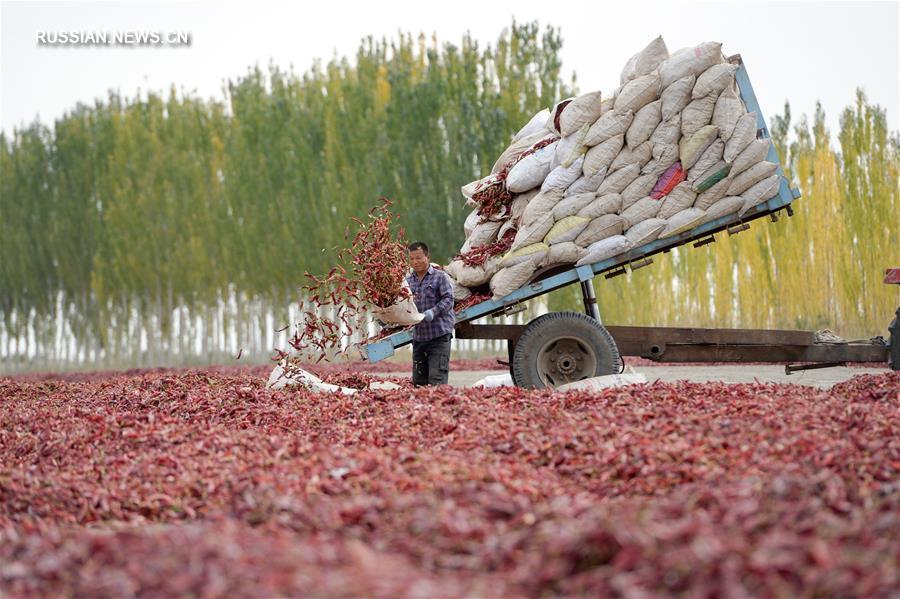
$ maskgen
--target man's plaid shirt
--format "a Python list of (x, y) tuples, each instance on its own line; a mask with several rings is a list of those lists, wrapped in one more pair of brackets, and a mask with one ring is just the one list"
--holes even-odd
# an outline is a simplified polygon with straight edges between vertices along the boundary
[(431, 322), (421, 321), (413, 330), (413, 340), (419, 342), (427, 341), (452, 332), (454, 328), (455, 316), (453, 310), (454, 301), (452, 289), (448, 275), (441, 270), (437, 269), (430, 265), (421, 281), (414, 271), (407, 277), (407, 281), (413, 294), (416, 306), (421, 314), (431, 308), (434, 317)]

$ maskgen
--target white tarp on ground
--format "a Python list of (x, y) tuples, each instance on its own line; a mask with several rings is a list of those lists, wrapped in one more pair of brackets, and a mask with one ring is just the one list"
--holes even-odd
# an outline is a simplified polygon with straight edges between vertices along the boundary
[(347, 395), (355, 394), (358, 390), (338, 386), (326, 383), (313, 374), (303, 370), (296, 370), (290, 375), (287, 374), (283, 366), (279, 364), (273, 370), (267, 382), (267, 387), (274, 389), (281, 389), (289, 386), (300, 385), (316, 392), (338, 392)]
[(509, 386), (513, 386), (511, 375), (508, 373), (498, 375), (489, 375), (481, 379), (472, 385), (472, 387), (480, 387), (487, 388)]
[[(556, 388), (557, 391), (579, 390), (601, 390), (607, 388), (646, 383), (647, 379), (643, 374), (635, 373), (631, 367), (626, 367), (626, 371), (621, 374), (608, 375), (595, 377), (567, 384)], [(500, 375), (489, 375), (474, 383), (471, 387), (493, 388), (491, 387), (513, 386), (512, 378), (508, 372)]]
[[(295, 369), (292, 375), (288, 375), (280, 363), (273, 370), (267, 382), (267, 387), (276, 390), (295, 385), (300, 385), (312, 391), (322, 393), (331, 393), (335, 392), (347, 395), (357, 394), (358, 390), (327, 383), (313, 374), (303, 370)], [(390, 381), (378, 381), (370, 383), (369, 390), (389, 390), (401, 388), (397, 384)]]
[(563, 385), (557, 388), (557, 391), (582, 390), (592, 390), (597, 391), (612, 387), (617, 387), (638, 384), (643, 384), (647, 382), (646, 378), (643, 374), (635, 373), (633, 371), (620, 374), (608, 375), (591, 378)]

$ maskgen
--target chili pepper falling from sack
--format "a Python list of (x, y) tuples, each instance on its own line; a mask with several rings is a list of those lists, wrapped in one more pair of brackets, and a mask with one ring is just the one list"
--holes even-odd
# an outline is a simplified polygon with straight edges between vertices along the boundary
[[(407, 247), (404, 230), (397, 226), (398, 216), (390, 212), (391, 201), (381, 197), (381, 203), (370, 210), (365, 221), (356, 217), (351, 218), (359, 227), (348, 246), (338, 253), (339, 263), (321, 278), (309, 273), (303, 273), (311, 282), (302, 288), (307, 299), (305, 303), (309, 308), (302, 310), (302, 319), (288, 343), (297, 351), (302, 352), (313, 350), (321, 354), (318, 360), (327, 359), (329, 352), (341, 353), (349, 349), (353, 335), (363, 328), (366, 314), (370, 306), (387, 307), (408, 296), (409, 292), (403, 285), (407, 270)], [(334, 311), (334, 317), (322, 316), (323, 311)]]

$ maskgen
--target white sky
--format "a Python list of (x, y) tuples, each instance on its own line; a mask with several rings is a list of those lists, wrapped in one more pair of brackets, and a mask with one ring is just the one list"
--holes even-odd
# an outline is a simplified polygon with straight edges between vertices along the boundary
[[(220, 100), (223, 81), (238, 76), (256, 62), (264, 67), (271, 61), (285, 68), (292, 64), (297, 72), (305, 71), (313, 59), (354, 54), (360, 39), (367, 35), (394, 37), (398, 31), (436, 33), (440, 41), (458, 42), (466, 30), (483, 43), (492, 43), (513, 18), (521, 22), (534, 20), (560, 27), (564, 43), (562, 55), (566, 77), (575, 69), (580, 91), (615, 89), (623, 62), (660, 33), (671, 50), (709, 40), (723, 41), (725, 54), (741, 53), (767, 120), (790, 99), (793, 115), (812, 114), (817, 98), (823, 105), (833, 132), (841, 110), (853, 101), (855, 88), (862, 85), (870, 99), (887, 109), (889, 127), (897, 131), (900, 100), (898, 89), (898, 2), (694, 2), (670, 0), (653, 2), (549, 1), (517, 0), (502, 2), (459, 0), (403, 2), (350, 1), (277, 3), (255, 2), (4, 2), (0, 11), (0, 126), (7, 133), (38, 117), (48, 125), (79, 101), (90, 103), (113, 88), (132, 98), (139, 89), (167, 90), (170, 85)], [(189, 31), (194, 38), (191, 48), (38, 48), (35, 34), (39, 31)]]

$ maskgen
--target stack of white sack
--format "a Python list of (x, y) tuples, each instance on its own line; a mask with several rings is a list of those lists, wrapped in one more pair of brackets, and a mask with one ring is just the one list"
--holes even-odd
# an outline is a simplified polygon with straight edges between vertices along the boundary
[(660, 238), (677, 235), (699, 225), (732, 214), (742, 214), (779, 193), (780, 180), (775, 163), (767, 160), (771, 145), (770, 139), (757, 139), (758, 117), (747, 110), (734, 79), (737, 66), (726, 62), (719, 42), (708, 42), (670, 54), (660, 36), (628, 61), (621, 75), (620, 87), (607, 97), (596, 91), (561, 101), (551, 108), (540, 111), (517, 133), (487, 176), (462, 187), (462, 193), (472, 210), (464, 224), (466, 240), (458, 255), (447, 267), (457, 301), (467, 298), (475, 288), (487, 285), (496, 299), (528, 283), (538, 269), (551, 266), (591, 263), (613, 257)]

